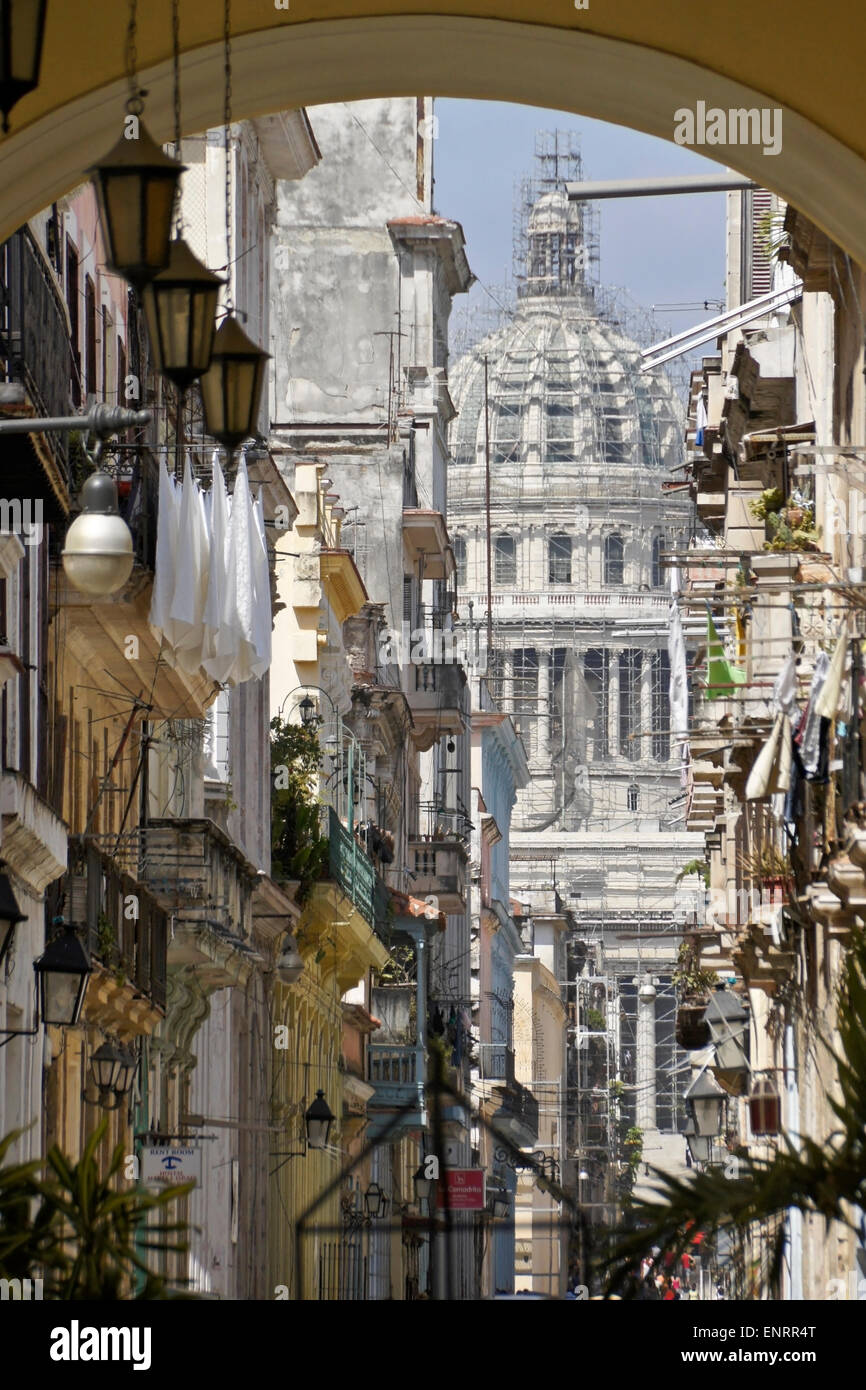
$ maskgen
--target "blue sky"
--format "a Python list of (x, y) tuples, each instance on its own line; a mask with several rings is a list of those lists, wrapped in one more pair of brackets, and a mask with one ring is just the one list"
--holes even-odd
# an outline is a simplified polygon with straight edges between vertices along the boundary
[[(435, 205), (438, 212), (461, 222), (466, 236), (469, 263), (481, 282), (501, 285), (511, 267), (514, 188), (517, 179), (533, 171), (536, 131), (559, 129), (580, 131), (585, 177), (593, 179), (718, 172), (719, 165), (673, 144), (621, 127), (565, 113), (510, 104), (448, 99), (435, 101), (438, 130), (434, 151)], [(601, 214), (601, 283), (626, 287), (641, 306), (723, 299), (724, 293), (724, 193), (686, 196), (605, 200), (597, 204)], [(661, 311), (662, 321), (677, 330), (710, 315), (701, 308), (687, 312)], [(472, 291), (473, 302), (485, 298), (479, 286)]]

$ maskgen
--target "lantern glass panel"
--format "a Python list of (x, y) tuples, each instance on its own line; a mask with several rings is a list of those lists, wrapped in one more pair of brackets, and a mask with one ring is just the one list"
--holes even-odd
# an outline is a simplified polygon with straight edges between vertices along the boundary
[(77, 1022), (87, 983), (88, 975), (48, 969), (41, 973), (41, 987), (42, 1019), (44, 1023), (71, 1026)]

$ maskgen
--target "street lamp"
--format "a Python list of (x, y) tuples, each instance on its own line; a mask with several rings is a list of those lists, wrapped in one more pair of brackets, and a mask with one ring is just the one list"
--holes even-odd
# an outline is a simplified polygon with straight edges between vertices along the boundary
[[(98, 1104), (104, 1109), (112, 1110), (118, 1108), (130, 1090), (137, 1065), (137, 1059), (131, 1051), (107, 1039), (91, 1057), (91, 1077), (99, 1092), (98, 1102), (87, 1102)], [(87, 1096), (83, 1092), (83, 1098), (87, 1101)]]
[(38, 86), (43, 44), (47, 0), (0, 0), (0, 108), (4, 133), (8, 132), (8, 114), (19, 100)]
[(183, 392), (209, 368), (215, 335), (215, 320), (219, 291), (224, 282), (196, 258), (185, 241), (179, 238), (171, 242), (168, 265), (150, 281), (143, 293), (143, 306), (158, 370)]
[(49, 943), (41, 958), (34, 963), (37, 978), (43, 1023), (64, 1026), (74, 1026), (78, 1021), (92, 967), (88, 956), (70, 924), (65, 924), (64, 932)]
[(741, 1083), (748, 1071), (748, 1012), (737, 997), (722, 984), (715, 989), (706, 1008), (704, 1019), (710, 1031), (711, 1040), (716, 1050), (717, 1067), (721, 1072), (730, 1073), (731, 1084)]
[(106, 268), (122, 275), (140, 292), (158, 273), (169, 265), (172, 216), (179, 183), (186, 166), (165, 154), (152, 138), (139, 118), (140, 111), (130, 110), (127, 119), (137, 121), (135, 138), (126, 138), (126, 132), (106, 155), (88, 170), (95, 188), (107, 248)]
[(5, 873), (0, 873), (0, 966), (10, 949), (16, 925), (21, 921), (26, 920), (26, 915), (21, 912), (8, 877)]
[(364, 1205), (366, 1216), (371, 1220), (385, 1219), (389, 1203), (389, 1199), (379, 1184), (372, 1181), (364, 1194)]
[(423, 1160), (413, 1177), (413, 1183), (416, 1199), (420, 1203), (424, 1201), (429, 1201), (432, 1195), (435, 1180), (427, 1174), (426, 1165)]
[(781, 1129), (781, 1100), (774, 1081), (770, 1076), (762, 1076), (757, 1078), (748, 1100), (751, 1132), (753, 1136), (778, 1134)]
[(698, 1135), (694, 1119), (689, 1117), (684, 1131), (684, 1135), (691, 1158), (694, 1163), (707, 1164), (711, 1156), (712, 1140)]
[(299, 702), (299, 708), (301, 720), (304, 727), (309, 727), (314, 721), (316, 717), (316, 712), (315, 703), (308, 694)]
[(234, 317), (228, 316), (215, 334), (209, 369), (201, 375), (200, 383), (205, 419), (206, 432), (228, 448), (233, 449), (256, 432), (266, 362), (271, 356), (258, 348), (244, 332)]
[(69, 527), (62, 556), (64, 570), (71, 584), (76, 588), (95, 597), (107, 597), (121, 588), (129, 578), (134, 562), (132, 537), (128, 527), (119, 514), (116, 483), (107, 473), (98, 470), (85, 481), (81, 494), (82, 513)]
[(722, 1129), (722, 1116), (725, 1100), (725, 1092), (704, 1069), (683, 1097), (695, 1126), (697, 1137), (710, 1139), (720, 1136)]
[(279, 958), (276, 963), (277, 974), (283, 983), (289, 985), (296, 983), (304, 971), (304, 962), (298, 950), (295, 937), (291, 933), (286, 936)]
[(312, 1149), (322, 1150), (326, 1147), (331, 1127), (335, 1118), (324, 1098), (324, 1090), (318, 1089), (316, 1095), (316, 1099), (312, 1102), (305, 1115), (305, 1121), (308, 1145)]

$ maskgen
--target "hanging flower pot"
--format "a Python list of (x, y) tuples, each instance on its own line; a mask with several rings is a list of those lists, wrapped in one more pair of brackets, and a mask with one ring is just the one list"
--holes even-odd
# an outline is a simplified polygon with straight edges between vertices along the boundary
[(687, 1050), (696, 1050), (707, 1046), (710, 1041), (710, 1029), (704, 1018), (708, 1001), (706, 997), (691, 997), (684, 1000), (679, 1004), (676, 1017), (676, 1039), (680, 1046)]

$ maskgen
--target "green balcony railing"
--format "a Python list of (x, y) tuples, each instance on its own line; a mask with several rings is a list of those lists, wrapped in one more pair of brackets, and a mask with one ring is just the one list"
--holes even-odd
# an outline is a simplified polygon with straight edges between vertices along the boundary
[(329, 865), (330, 875), (349, 899), (360, 914), (385, 941), (389, 938), (389, 894), (386, 886), (375, 870), (369, 858), (340, 820), (333, 808), (328, 807)]

